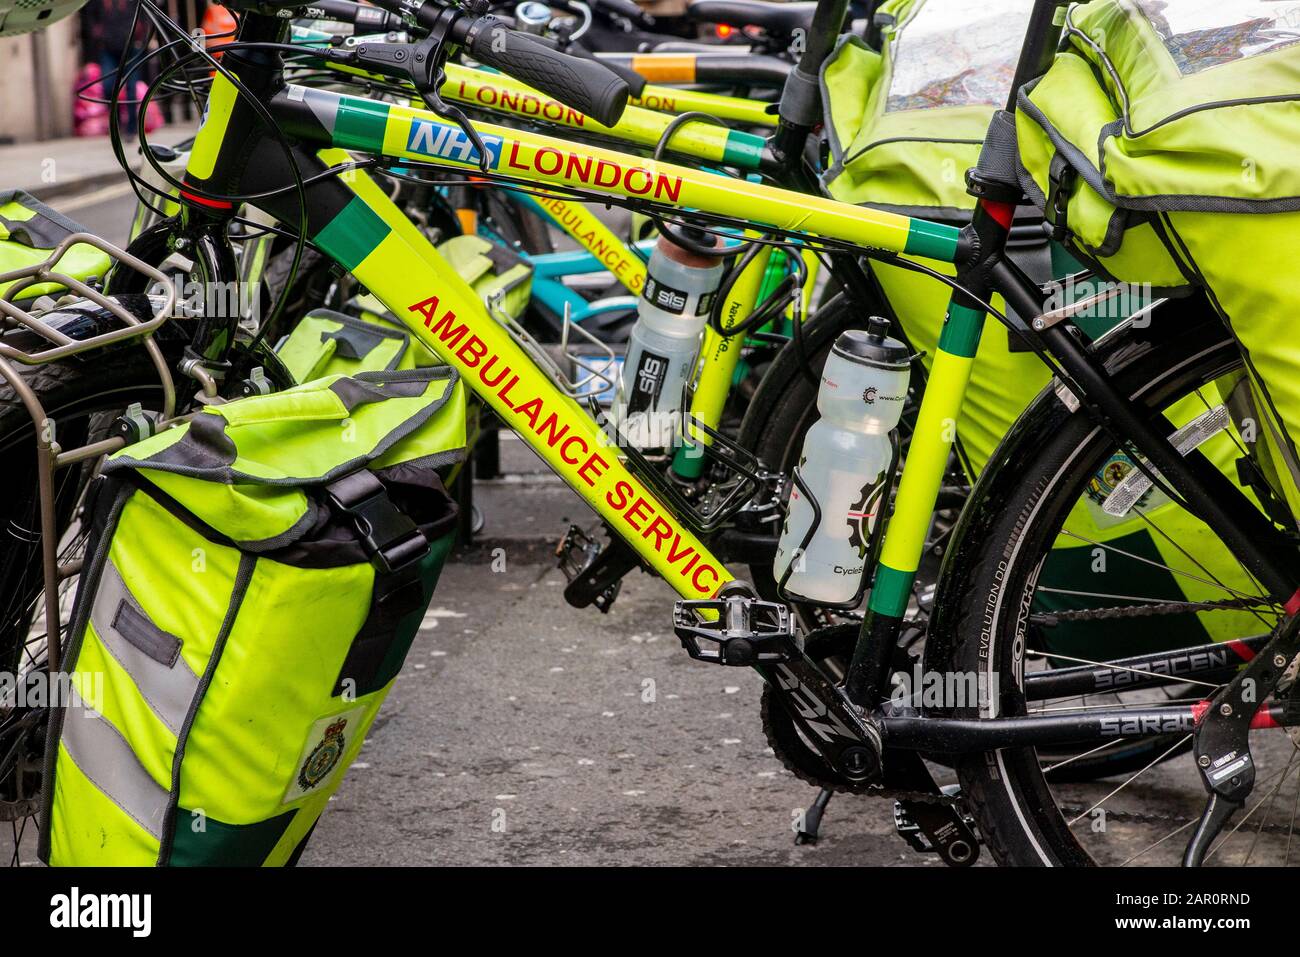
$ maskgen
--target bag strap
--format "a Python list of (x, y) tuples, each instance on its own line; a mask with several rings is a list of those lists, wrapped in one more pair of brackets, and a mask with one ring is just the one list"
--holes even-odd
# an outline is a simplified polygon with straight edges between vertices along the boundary
[(1049, 166), (1049, 189), (1044, 208), (1044, 218), (1051, 228), (1048, 235), (1057, 242), (1065, 242), (1069, 234), (1067, 219), (1068, 202), (1077, 180), (1077, 170), (1069, 164), (1064, 155), (1057, 151), (1053, 156)]
[(410, 517), (399, 510), (389, 498), (381, 481), (369, 470), (359, 470), (327, 484), (324, 488), (332, 505), (352, 520), (378, 575), (394, 575), (419, 563), (430, 552), (429, 544)]
[(332, 693), (335, 697), (347, 690), (357, 698), (376, 691), (391, 678), (389, 652), (399, 635), (399, 623), (423, 605), (425, 598), (420, 566), (431, 551), (430, 545), (413, 521), (393, 504), (380, 480), (370, 471), (359, 471), (329, 484), (324, 487), (332, 504), (352, 520), (376, 569), (375, 579), (367, 617), (349, 647)]

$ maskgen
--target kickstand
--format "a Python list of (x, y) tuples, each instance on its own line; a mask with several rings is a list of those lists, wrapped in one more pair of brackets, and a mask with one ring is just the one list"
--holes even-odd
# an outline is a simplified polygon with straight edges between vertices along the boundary
[(1197, 867), (1201, 866), (1213, 840), (1220, 832), (1232, 814), (1241, 808), (1241, 803), (1230, 801), (1218, 794), (1212, 793), (1186, 849), (1183, 861), (1183, 867)]
[(803, 815), (803, 826), (797, 830), (795, 840), (796, 845), (814, 845), (818, 841), (820, 825), (826, 808), (834, 792), (827, 788), (822, 788), (816, 798)]

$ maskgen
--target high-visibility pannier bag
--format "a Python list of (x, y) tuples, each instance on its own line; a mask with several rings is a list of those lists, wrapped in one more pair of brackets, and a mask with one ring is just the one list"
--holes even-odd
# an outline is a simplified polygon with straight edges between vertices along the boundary
[[(960, 0), (888, 0), (878, 12), (893, 19), (878, 53), (853, 34), (844, 37), (822, 70), (821, 83), (829, 164), (822, 181), (833, 198), (961, 227), (969, 222), (976, 202), (965, 189), (965, 170), (975, 165), (993, 112), (1006, 103), (1032, 0), (994, 0), (976, 5)], [(979, 473), (1008, 428), (1049, 379), (1046, 367), (1034, 354), (1016, 350), (999, 322), (989, 319), (974, 365), (960, 429), (962, 449), (974, 475)], [(910, 342), (928, 366), (936, 350), (951, 289), (928, 277), (895, 265), (869, 263)], [(1037, 215), (1027, 208), (1018, 219), (1012, 242), (1011, 256), (1040, 282), (1052, 279), (1051, 252)], [(955, 269), (926, 261), (926, 265), (953, 274)]]
[[(993, 113), (1006, 104), (1033, 0), (995, 0), (975, 5), (962, 0), (889, 0), (880, 10), (895, 19), (878, 54), (855, 38), (845, 38), (821, 75), (828, 141), (833, 161), (824, 179), (835, 198), (961, 226), (969, 221), (975, 201), (966, 190), (964, 172), (976, 164)], [(1130, 582), (1136, 594), (1178, 602), (1222, 597), (1197, 562), (1234, 587), (1248, 587), (1237, 564), (1207, 527), (1175, 506), (1164, 507), (1159, 491), (1148, 493), (1126, 516), (1107, 515), (1100, 504), (1132, 465), (1122, 453), (1102, 467), (1070, 517), (1042, 571), (1039, 611), (1080, 610), (1113, 601), (1089, 597), (1100, 590), (1094, 550), (1100, 542), (1109, 546), (1107, 575)], [(971, 478), (977, 477), (1015, 420), (1050, 381), (1050, 371), (1036, 355), (1013, 349), (1000, 322), (989, 318), (979, 346), (957, 431)], [(872, 267), (909, 341), (927, 363), (937, 347), (951, 290), (926, 275), (874, 262)], [(1250, 623), (1248, 612), (1171, 617), (1157, 630), (1139, 618), (1109, 622), (1107, 640), (1133, 654), (1239, 635)], [(1056, 242), (1048, 247), (1041, 214), (1018, 210), (1009, 252), (1040, 283), (1082, 268)], [(1063, 621), (1044, 633), (1045, 651), (1096, 658), (1097, 628)], [(1221, 435), (1201, 449), (1232, 476), (1236, 451)], [(1099, 336), (1124, 316), (1103, 311), (1078, 319), (1089, 335)], [(1179, 426), (1206, 410), (1196, 397), (1167, 412)], [(1103, 287), (1096, 281), (1075, 291), (1083, 297)], [(1153, 534), (1148, 521), (1156, 521), (1164, 534)]]
[(1294, 318), (1300, 306), (1300, 289), (1293, 280), (1295, 237), (1300, 229), (1300, 167), (1295, 148), (1300, 139), (1300, 28), (1286, 5), (1255, 0), (1099, 0), (1069, 9), (1065, 24), (1065, 47), (1044, 77), (1021, 92), (1015, 124), (1023, 176), (1080, 249), (1124, 281), (1202, 287), (1225, 317), (1243, 349), (1253, 391), (1254, 456), (1294, 514), (1300, 514), (1295, 436), (1300, 425), (1300, 350), (1294, 346)]
[(357, 754), (421, 623), (454, 534), (456, 512), (437, 471), (464, 454), (464, 392), (455, 370), (445, 367), (323, 378), (291, 389), (206, 408), (182, 427), (157, 434), (110, 456), (90, 493), (88, 546), (62, 667), (75, 694), (52, 714), (46, 757), (39, 854), (51, 865), (282, 865), (293, 859)]
[[(58, 245), (69, 236), (87, 230), (82, 226), (21, 190), (0, 191), (0, 274), (31, 266), (45, 260)], [(55, 266), (58, 271), (88, 284), (101, 283), (113, 262), (101, 249), (80, 242), (68, 248)], [(52, 282), (30, 284), (19, 291), (16, 298), (24, 300), (66, 291), (65, 287)], [(13, 283), (2, 283), (0, 287), (0, 296), (7, 292)]]

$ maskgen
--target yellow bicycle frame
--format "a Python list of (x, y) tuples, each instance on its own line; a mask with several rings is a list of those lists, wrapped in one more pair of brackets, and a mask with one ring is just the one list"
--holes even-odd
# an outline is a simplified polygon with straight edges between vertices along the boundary
[[(645, 146), (658, 145), (673, 118), (628, 106), (616, 125), (608, 127), (507, 75), (448, 63), (440, 93), (444, 98), (532, 121), (540, 120)], [(640, 258), (589, 207), (552, 194), (536, 197), (558, 227), (589, 252), (631, 293), (638, 296), (645, 285), (646, 269)], [(668, 144), (676, 153), (748, 169), (758, 169), (766, 142), (762, 137), (703, 122), (687, 122), (674, 132)], [(703, 358), (692, 396), (691, 417), (716, 429), (740, 359), (740, 344), (709, 330), (701, 354)], [(768, 255), (750, 269), (752, 275), (734, 284), (723, 312), (737, 323), (755, 308)], [(736, 104), (761, 108), (755, 112), (774, 122), (764, 104), (718, 96), (715, 103), (700, 98), (690, 101), (691, 108), (719, 108), (737, 118)], [(805, 253), (809, 279), (804, 290), (806, 313), (820, 261)], [(678, 456), (678, 470), (689, 475), (702, 467), (701, 454)], [(661, 57), (641, 57), (636, 62), (652, 71), (667, 62)], [(329, 63), (330, 68), (356, 75), (370, 75), (358, 68)], [(672, 57), (674, 77), (685, 76), (678, 57)], [(677, 102), (658, 97), (656, 101), (665, 110)], [(708, 436), (694, 431), (692, 437), (707, 446)], [(693, 77), (694, 57), (690, 57), (690, 72)], [(644, 97), (653, 96), (648, 85)]]
[[(412, 234), (403, 211), (386, 199), (365, 201), (344, 183), (337, 185), (352, 192), (351, 201), (312, 227), (311, 242), (354, 275), (439, 356), (463, 375), (467, 385), (534, 449), (680, 595), (691, 598), (711, 597), (732, 576), (688, 527), (627, 468), (604, 431), (578, 403), (558, 389), (425, 238)], [(477, 127), (487, 151), (487, 172), (556, 187), (574, 187), (620, 197), (652, 201), (662, 207), (691, 208), (780, 230), (801, 231), (856, 244), (950, 261), (957, 255), (957, 229), (597, 148), (580, 148), (555, 138), (485, 124)], [(272, 98), (270, 108), (286, 131), (302, 141), (463, 169), (482, 176), (477, 152), (462, 129), (426, 110), (290, 85)], [(226, 135), (239, 95), (223, 74), (213, 80), (207, 119), (196, 138), (185, 177), (199, 189), (218, 172), (218, 164), (246, 148)]]
[[(446, 80), (439, 90), (445, 99), (534, 121), (539, 120), (617, 139), (639, 146), (655, 147), (675, 118), (668, 113), (628, 106), (614, 126), (606, 126), (513, 78), (501, 74), (449, 64), (446, 68)], [(674, 134), (666, 147), (693, 158), (748, 170), (758, 170), (766, 143), (764, 137), (700, 121), (685, 122)]]

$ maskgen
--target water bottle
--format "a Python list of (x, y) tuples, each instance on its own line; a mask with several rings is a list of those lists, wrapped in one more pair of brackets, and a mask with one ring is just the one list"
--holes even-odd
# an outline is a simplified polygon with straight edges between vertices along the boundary
[[(692, 375), (701, 337), (723, 277), (724, 267), (722, 255), (711, 256), (688, 250), (661, 235), (647, 264), (647, 278), (637, 307), (638, 315), (630, 336), (620, 381), (620, 426), (623, 441), (639, 449), (665, 449), (674, 446), (679, 430), (683, 387)], [(715, 238), (721, 253), (721, 239), (696, 231), (702, 246)]]
[(894, 431), (900, 419), (908, 391), (911, 356), (905, 344), (888, 336), (888, 320), (872, 317), (866, 331), (849, 330), (838, 336), (823, 369), (817, 401), (820, 418), (807, 433), (793, 481), (774, 564), (775, 577), (786, 597), (823, 605), (851, 605), (860, 600), (874, 533), (880, 526), (896, 464)]

